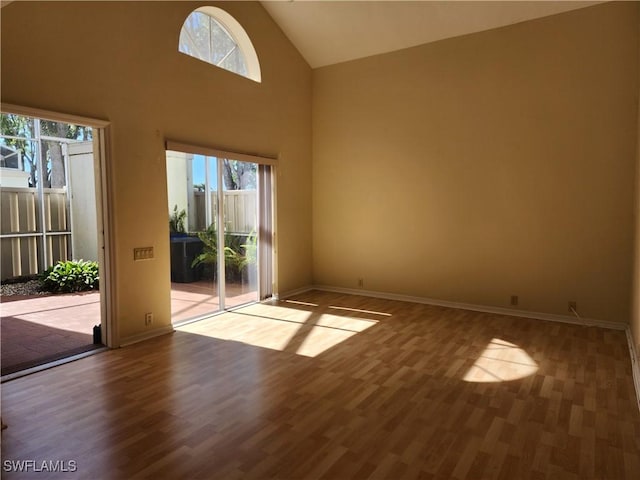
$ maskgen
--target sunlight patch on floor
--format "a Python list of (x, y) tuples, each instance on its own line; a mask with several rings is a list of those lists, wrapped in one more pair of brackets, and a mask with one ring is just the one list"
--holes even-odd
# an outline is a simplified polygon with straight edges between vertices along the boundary
[(353, 336), (371, 327), (377, 323), (376, 321), (350, 318), (327, 314), (322, 314), (318, 320), (317, 324), (308, 332), (299, 347), (297, 347), (296, 353), (308, 357), (314, 357), (335, 346), (343, 342)]
[(237, 311), (246, 314), (253, 315), (280, 320), (285, 320), (291, 322), (296, 322), (301, 323), (305, 322), (312, 313), (313, 309), (305, 309), (260, 303), (257, 303), (243, 308)]
[(317, 307), (318, 305), (318, 304), (300, 301), (290, 300), (284, 300), (284, 303), (288, 303), (292, 304), (308, 306)]
[(309, 357), (313, 357), (343, 342), (349, 338), (375, 325), (378, 321), (374, 319), (362, 318), (351, 318), (347, 316), (330, 314), (263, 304), (255, 304), (238, 310), (178, 327), (178, 331), (206, 336), (217, 339), (235, 341), (263, 348), (294, 353)]
[[(300, 327), (300, 323), (295, 322), (281, 321), (277, 319), (240, 314), (236, 312), (230, 312), (218, 316), (182, 326), (176, 329), (184, 332), (207, 336), (213, 338), (241, 342), (246, 344), (269, 349), (283, 351)], [(310, 316), (310, 312), (304, 312), (306, 317)]]
[(360, 318), (353, 318), (325, 313), (320, 316), (317, 322), (318, 326), (341, 329), (358, 332), (362, 331), (379, 322), (377, 320)]
[(367, 314), (382, 316), (388, 317), (392, 316), (392, 314), (381, 312), (367, 310), (350, 308), (351, 307), (331, 306), (327, 307), (331, 309), (332, 309), (348, 311)]
[(301, 344), (296, 351), (297, 354), (308, 357), (314, 357), (335, 346), (343, 342), (359, 332), (353, 331), (329, 329), (324, 327), (316, 326), (308, 333)]
[(538, 370), (538, 365), (523, 349), (512, 343), (497, 338), (493, 338), (471, 368), (466, 373), (463, 380), (469, 382), (500, 382), (514, 380), (532, 375)]

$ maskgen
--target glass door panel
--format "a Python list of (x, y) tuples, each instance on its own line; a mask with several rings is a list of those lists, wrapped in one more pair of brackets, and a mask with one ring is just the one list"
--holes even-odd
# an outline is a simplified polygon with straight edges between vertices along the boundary
[(218, 267), (218, 221), (217, 204), (218, 188), (216, 158), (173, 151), (166, 151), (167, 184), (169, 215), (171, 270), (171, 309), (172, 323), (177, 323), (209, 315), (221, 309)]
[(194, 312), (195, 316), (200, 316), (216, 312), (221, 309), (218, 267), (218, 236), (219, 224), (217, 208), (218, 185), (217, 178), (217, 166), (215, 158), (198, 155), (193, 155), (192, 177), (193, 181), (193, 192), (195, 203), (192, 215), (198, 219), (193, 222), (199, 226), (192, 233), (199, 241), (198, 248), (199, 254), (194, 258), (193, 262), (198, 280), (194, 286), (200, 296)]
[(203, 317), (219, 311), (258, 300), (259, 283), (258, 278), (258, 164), (167, 150), (167, 177), (171, 250), (171, 290), (172, 322), (177, 323)]
[(219, 169), (223, 180), (224, 253), (225, 257), (225, 276), (224, 303), (226, 309), (258, 300), (257, 249), (258, 204), (257, 189), (257, 164), (226, 159), (220, 159)]

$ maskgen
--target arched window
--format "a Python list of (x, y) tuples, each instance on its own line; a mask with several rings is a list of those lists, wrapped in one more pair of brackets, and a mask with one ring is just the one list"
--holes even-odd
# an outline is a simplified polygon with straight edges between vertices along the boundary
[(256, 52), (247, 34), (240, 24), (229, 14), (223, 10), (215, 7), (207, 6), (196, 9), (188, 16), (181, 29), (179, 43), (179, 51), (206, 62), (261, 83), (260, 68)]

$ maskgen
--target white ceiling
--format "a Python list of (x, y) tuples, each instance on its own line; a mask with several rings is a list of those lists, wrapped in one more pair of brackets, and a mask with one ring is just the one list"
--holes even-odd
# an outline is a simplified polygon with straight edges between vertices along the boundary
[(361, 1), (320, 1), (296, 0), (292, 1), (261, 1), (264, 7), (311, 66), (315, 68), (382, 53), (393, 51), (443, 39), (495, 28), (601, 3), (593, 1)]

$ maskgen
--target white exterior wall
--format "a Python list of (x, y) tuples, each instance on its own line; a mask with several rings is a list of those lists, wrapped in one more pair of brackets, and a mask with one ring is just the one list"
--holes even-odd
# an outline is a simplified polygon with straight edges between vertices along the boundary
[(95, 175), (94, 169), (93, 142), (67, 144), (69, 157), (68, 163), (69, 173), (68, 171), (70, 198), (72, 251), (74, 259), (98, 261), (97, 217)]
[(4, 168), (0, 168), (0, 186), (5, 187), (11, 187), (26, 188), (29, 186), (28, 182), (29, 178), (29, 174), (21, 170), (16, 169), (12, 168), (6, 168), (2, 167)]
[(193, 198), (189, 198), (189, 196), (193, 197), (193, 188), (188, 187), (192, 185), (191, 176), (191, 161), (192, 155), (180, 152), (170, 151), (166, 151), (166, 158), (167, 183), (168, 205), (168, 215), (172, 214), (174, 206), (178, 205), (178, 211), (184, 210), (188, 213), (189, 217), (185, 225), (186, 230), (193, 230), (195, 227), (195, 219), (188, 206), (194, 202)]

